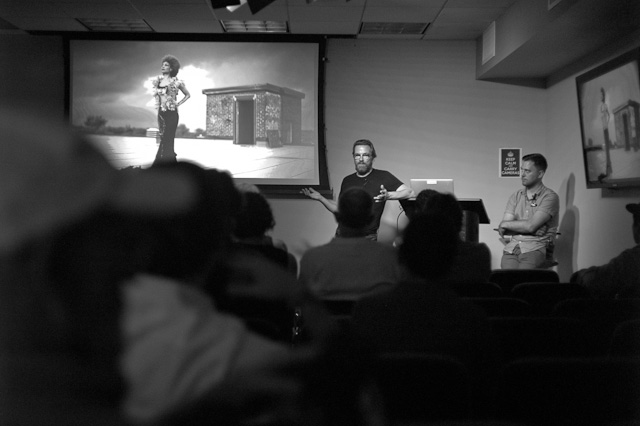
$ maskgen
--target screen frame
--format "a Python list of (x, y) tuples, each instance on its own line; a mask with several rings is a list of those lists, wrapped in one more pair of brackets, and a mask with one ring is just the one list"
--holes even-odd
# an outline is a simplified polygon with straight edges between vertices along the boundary
[(247, 34), (232, 35), (228, 34), (171, 34), (100, 32), (92, 33), (76, 32), (63, 33), (65, 74), (64, 109), (65, 118), (70, 122), (71, 118), (72, 98), (72, 84), (71, 43), (76, 40), (138, 41), (186, 42), (263, 43), (308, 43), (317, 44), (318, 49), (317, 68), (318, 73), (316, 94), (317, 98), (316, 110), (317, 114), (317, 149), (318, 185), (278, 184), (256, 184), (262, 193), (271, 198), (306, 198), (300, 191), (304, 188), (311, 187), (326, 197), (333, 198), (333, 192), (331, 188), (328, 175), (327, 152), (325, 137), (325, 112), (324, 89), (326, 53), (326, 37), (319, 35)]
[[(592, 155), (589, 159), (589, 152), (603, 149), (593, 145), (587, 130), (588, 120), (583, 111), (585, 107), (594, 105), (587, 103), (585, 92), (590, 89), (593, 93), (594, 86), (602, 86), (601, 88), (606, 94), (609, 90), (616, 89), (615, 84), (604, 88), (607, 79), (631, 64), (635, 64), (635, 73), (632, 84), (640, 88), (640, 46), (624, 53), (576, 77), (576, 84), (581, 135), (581, 145), (586, 185), (587, 189), (598, 188), (640, 187), (640, 175), (628, 178), (607, 178), (606, 174), (611, 166), (611, 158), (609, 154), (610, 149), (607, 143), (603, 143), (605, 155), (605, 163), (608, 164), (604, 175), (600, 174), (596, 179), (592, 178), (590, 172), (593, 168), (595, 161)], [(636, 124), (636, 139), (640, 139), (640, 123)], [(640, 93), (635, 98), (630, 96), (629, 100), (640, 104)], [(615, 121), (614, 111), (610, 111), (611, 121)], [(612, 138), (609, 134), (610, 124), (607, 130), (602, 132)], [(611, 109), (607, 106), (606, 110)]]

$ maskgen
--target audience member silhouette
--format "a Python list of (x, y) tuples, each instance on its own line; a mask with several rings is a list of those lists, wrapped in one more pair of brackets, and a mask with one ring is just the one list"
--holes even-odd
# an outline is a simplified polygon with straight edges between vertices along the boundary
[(632, 230), (635, 246), (622, 252), (608, 263), (601, 266), (594, 266), (577, 271), (571, 275), (570, 281), (584, 285), (595, 299), (640, 298), (640, 203), (626, 204), (626, 209), (633, 215)]
[[(330, 392), (341, 379), (332, 372), (352, 371), (351, 379), (358, 377), (357, 362), (343, 362), (359, 354), (348, 350), (338, 361), (332, 352), (347, 347), (334, 337), (320, 305), (299, 289), (295, 279), (279, 268), (259, 269), (262, 280), (232, 281), (225, 287), (301, 303), (308, 299), (309, 320), (318, 317), (315, 343), (294, 350), (248, 331), (239, 318), (219, 312), (201, 286), (212, 270), (235, 269), (226, 258), (235, 194), (231, 178), (224, 173), (217, 172), (213, 192), (209, 197), (194, 166), (179, 165), (132, 171), (116, 171), (91, 144), (69, 133), (61, 123), (38, 118), (40, 126), (32, 126), (33, 117), (1, 109), (4, 119), (0, 125), (3, 134), (0, 200), (0, 328), (2, 383), (0, 420), (3, 425), (79, 424), (110, 425), (176, 421), (175, 413), (185, 414), (195, 402), (207, 407), (206, 421), (226, 424), (257, 423), (267, 418), (272, 424), (307, 424), (308, 419), (338, 420), (317, 396), (323, 393), (337, 396), (346, 425), (358, 415), (359, 380)], [(222, 207), (210, 228), (206, 228), (215, 198)], [(237, 269), (250, 274), (258, 271)]]
[(301, 258), (299, 280), (317, 296), (324, 299), (344, 299), (355, 300), (364, 296), (385, 290), (393, 286), (401, 278), (401, 271), (394, 248), (366, 238), (368, 226), (373, 218), (373, 198), (363, 190), (358, 188), (353, 188), (343, 192), (338, 201), (338, 211), (334, 214), (341, 230), (341, 235), (332, 239), (329, 243), (307, 250)]
[(282, 244), (279, 246), (274, 245), (274, 239), (268, 234), (276, 225), (275, 219), (270, 205), (267, 199), (261, 193), (257, 192), (246, 191), (241, 193), (242, 204), (239, 213), (235, 216), (236, 220), (233, 235), (236, 248), (253, 251), (260, 254), (270, 260), (290, 271), (297, 276), (297, 262), (294, 256), (287, 251), (286, 245)]
[(410, 272), (410, 278), (402, 281), (390, 291), (362, 299), (356, 303), (352, 324), (355, 332), (376, 347), (378, 351), (386, 353), (401, 352), (418, 352), (449, 355), (459, 359), (474, 371), (483, 371), (495, 365), (497, 358), (497, 345), (485, 314), (479, 307), (459, 297), (444, 281), (454, 261), (458, 245), (458, 225), (441, 212), (417, 214), (409, 223), (404, 232), (403, 241), (398, 251), (400, 263)]
[[(488, 282), (491, 271), (491, 251), (485, 243), (481, 243), (463, 240), (458, 237), (458, 243), (457, 252), (452, 267), (444, 280), (454, 283), (473, 283)], [(446, 193), (442, 193), (432, 190), (423, 190), (418, 195), (416, 202), (417, 212), (424, 212), (441, 213), (451, 218), (459, 232), (462, 230), (463, 220), (463, 213), (459, 203), (453, 194)]]

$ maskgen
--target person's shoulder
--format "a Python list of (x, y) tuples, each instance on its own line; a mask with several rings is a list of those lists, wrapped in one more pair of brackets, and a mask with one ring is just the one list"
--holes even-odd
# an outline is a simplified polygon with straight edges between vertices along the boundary
[(552, 189), (548, 187), (545, 185), (543, 185), (542, 194), (543, 195), (551, 196), (555, 197), (559, 197), (557, 193)]
[(630, 260), (634, 262), (638, 261), (639, 264), (640, 262), (640, 244), (637, 244), (637, 245), (631, 248), (626, 249), (613, 259), (612, 260), (616, 259), (625, 260)]
[(332, 248), (335, 244), (335, 238), (330, 241), (326, 243), (308, 248), (302, 255), (301, 259), (308, 259), (327, 252), (332, 252)]
[(487, 244), (483, 242), (463, 241), (461, 241), (459, 245), (459, 250), (465, 251), (484, 252), (490, 252), (490, 250)]
[(371, 172), (372, 174), (383, 175), (392, 176), (394, 175), (390, 172), (386, 170), (379, 169), (373, 168)]
[(343, 182), (351, 180), (357, 177), (355, 172), (350, 174), (349, 174), (343, 178)]

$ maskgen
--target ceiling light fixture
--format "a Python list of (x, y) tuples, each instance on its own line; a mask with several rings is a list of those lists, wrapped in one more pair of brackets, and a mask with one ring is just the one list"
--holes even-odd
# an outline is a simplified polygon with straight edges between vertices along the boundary
[(226, 8), (231, 12), (236, 10), (245, 4), (249, 4), (248, 5), (252, 14), (256, 14), (257, 13), (264, 8), (276, 0), (210, 0), (212, 5), (213, 9)]
[(288, 33), (288, 26), (286, 22), (274, 21), (265, 21), (251, 20), (247, 21), (235, 20), (223, 20), (221, 22), (225, 32), (230, 33)]
[(88, 18), (78, 18), (77, 21), (91, 31), (103, 31), (108, 32), (112, 31), (135, 32), (154, 32), (153, 28), (150, 27), (144, 19), (110, 19)]

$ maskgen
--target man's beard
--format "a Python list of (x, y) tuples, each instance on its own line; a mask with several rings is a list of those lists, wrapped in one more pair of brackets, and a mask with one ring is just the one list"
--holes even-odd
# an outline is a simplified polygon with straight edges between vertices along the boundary
[(356, 173), (360, 175), (368, 173), (371, 169), (371, 166), (365, 163), (360, 163), (356, 165)]

